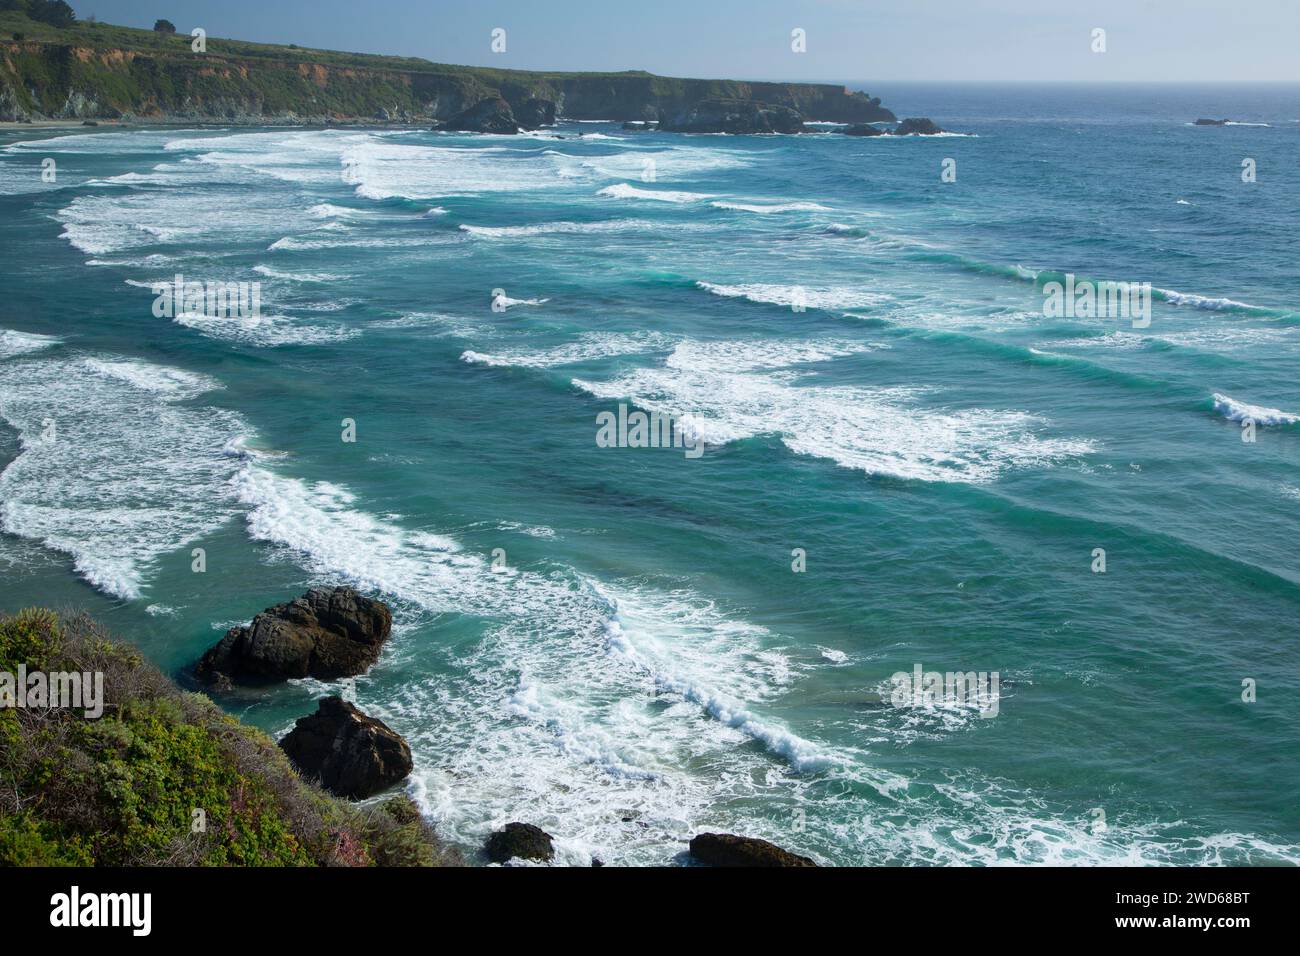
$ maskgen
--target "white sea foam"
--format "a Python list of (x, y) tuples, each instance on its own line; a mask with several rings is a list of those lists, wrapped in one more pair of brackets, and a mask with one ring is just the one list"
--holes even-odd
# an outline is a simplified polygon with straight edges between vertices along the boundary
[(492, 239), (523, 238), (556, 234), (578, 234), (616, 232), (637, 229), (653, 228), (653, 224), (640, 220), (623, 219), (625, 220), (607, 220), (592, 222), (580, 222), (560, 221), (514, 226), (492, 227), (461, 224), (458, 228), (474, 237)]
[(1289, 413), (1278, 409), (1254, 405), (1239, 401), (1221, 393), (1214, 393), (1212, 399), (1216, 412), (1228, 420), (1239, 422), (1250, 420), (1260, 425), (1291, 425), (1300, 422), (1300, 415)]
[(709, 204), (718, 209), (737, 211), (743, 211), (761, 214), (769, 214), (808, 211), (830, 211), (828, 207), (812, 202), (794, 202), (763, 204), (751, 203), (743, 203), (732, 201), (715, 201)]
[(341, 273), (311, 272), (292, 272), (281, 270), (262, 264), (255, 265), (252, 271), (268, 278), (294, 282), (317, 283), (326, 283), (346, 280), (352, 277)]
[(37, 352), (51, 347), (61, 341), (57, 337), (30, 333), (26, 333), (13, 330), (0, 329), (0, 359)]
[(361, 334), (361, 329), (340, 324), (324, 325), (307, 322), (280, 315), (263, 315), (254, 319), (235, 316), (213, 316), (202, 313), (182, 312), (173, 317), (174, 322), (210, 337), (257, 347), (271, 347), (289, 345), (315, 345), (341, 342)]
[[(151, 569), (162, 556), (182, 551), (189, 543), (218, 528), (232, 514), (226, 483), (236, 464), (222, 452), (229, 441), (249, 430), (237, 415), (223, 410), (177, 403), (215, 386), (215, 382), (193, 373), (139, 361), (95, 356), (60, 360), (35, 358), (0, 364), (0, 411), (19, 434), (22, 451), (0, 476), (0, 525), (6, 531), (71, 556), (75, 570), (94, 586), (117, 598), (132, 599), (143, 593)], [(55, 430), (53, 439), (46, 436), (50, 424)]]
[(766, 283), (720, 284), (698, 280), (697, 287), (718, 296), (729, 298), (742, 298), (755, 303), (772, 304), (788, 307), (800, 304), (808, 308), (825, 309), (842, 309), (870, 307), (889, 300), (889, 295), (848, 287), (814, 288)]
[(673, 338), (657, 333), (586, 333), (573, 342), (546, 349), (515, 348), (488, 354), (466, 349), (461, 358), (465, 363), (504, 367), (546, 368), (609, 357), (661, 351), (671, 347)]
[(616, 199), (643, 199), (675, 204), (684, 204), (696, 202), (711, 198), (711, 194), (698, 193), (678, 190), (644, 189), (625, 183), (605, 187), (597, 191), (597, 196)]
[[(977, 482), (994, 480), (1007, 469), (1050, 465), (1094, 451), (1093, 443), (1083, 439), (1041, 437), (1044, 422), (1025, 412), (988, 409), (945, 410), (917, 405), (917, 389), (802, 385), (793, 371), (728, 372), (723, 363), (745, 368), (744, 343), (691, 343), (680, 344), (662, 368), (641, 368), (605, 382), (575, 380), (574, 384), (601, 399), (629, 399), (643, 409), (673, 415), (689, 436), (717, 446), (761, 435), (775, 435), (793, 452), (832, 460), (841, 466), (872, 474), (927, 481)], [(777, 360), (761, 349), (750, 367), (770, 368)], [(820, 360), (811, 356), (791, 355), (790, 362)]]

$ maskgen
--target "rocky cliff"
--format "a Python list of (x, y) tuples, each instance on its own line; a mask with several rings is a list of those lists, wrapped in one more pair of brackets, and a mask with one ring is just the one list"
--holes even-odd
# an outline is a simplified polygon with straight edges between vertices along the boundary
[(863, 123), (895, 119), (875, 98), (834, 85), (667, 78), (646, 73), (571, 73), (504, 70), (438, 64), (419, 59), (364, 55), (208, 38), (204, 52), (193, 52), (191, 37), (102, 24), (78, 23), (64, 29), (37, 23), (16, 12), (0, 13), (0, 120), (133, 118), (139, 120), (236, 123), (421, 122), (446, 120), (497, 94), (518, 114), (536, 112), (538, 103), (554, 105), (560, 117), (618, 121), (651, 119), (684, 113), (706, 99), (750, 100), (797, 111), (805, 119)]

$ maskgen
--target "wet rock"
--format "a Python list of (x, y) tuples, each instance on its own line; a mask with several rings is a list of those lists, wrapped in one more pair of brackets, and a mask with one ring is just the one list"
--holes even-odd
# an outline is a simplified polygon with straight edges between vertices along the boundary
[(790, 107), (770, 105), (754, 101), (722, 98), (708, 98), (677, 112), (660, 116), (659, 129), (670, 132), (751, 134), (756, 133), (797, 133), (805, 131), (801, 114)]
[(266, 609), (254, 617), (250, 625), (233, 628), (195, 665), (195, 677), (220, 690), (236, 684), (261, 684), (308, 676), (326, 680), (361, 674), (376, 660), (391, 630), (391, 613), (384, 603), (370, 599), (345, 586), (331, 589), (314, 589), (289, 602)]
[(518, 858), (546, 862), (554, 858), (554, 849), (551, 835), (533, 825), (513, 821), (500, 830), (493, 832), (486, 840), (484, 849), (491, 862), (503, 863), (513, 858)]
[(513, 113), (519, 126), (526, 130), (535, 130), (545, 127), (554, 126), (556, 119), (556, 104), (552, 101), (540, 98), (530, 98)]
[(840, 131), (845, 135), (870, 137), (868, 136), (879, 136), (884, 135), (883, 131), (869, 124), (856, 124), (844, 128)]
[(324, 788), (337, 795), (353, 799), (366, 798), (406, 778), (413, 766), (411, 752), (405, 740), (380, 720), (369, 716), (339, 697), (329, 697), (319, 701), (317, 711), (298, 720), (293, 730), (279, 743), (302, 776), (319, 781)]
[(928, 118), (904, 118), (893, 131), (891, 135), (901, 136), (906, 135), (934, 135), (946, 132)]
[(509, 104), (498, 94), (483, 99), (447, 120), (440, 128), (451, 131), (509, 134), (518, 134), (519, 124)]
[(724, 867), (813, 867), (818, 866), (812, 859), (786, 851), (765, 840), (728, 834), (702, 833), (690, 840), (690, 853), (697, 861), (711, 866)]

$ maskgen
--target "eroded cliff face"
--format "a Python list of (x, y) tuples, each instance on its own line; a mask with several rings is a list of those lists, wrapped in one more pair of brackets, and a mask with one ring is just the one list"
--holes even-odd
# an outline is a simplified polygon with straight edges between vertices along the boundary
[(249, 58), (193, 53), (183, 44), (175, 53), (40, 42), (0, 41), (0, 120), (119, 118), (233, 123), (381, 121), (408, 123), (444, 120), (499, 92), (516, 112), (537, 107), (528, 101), (554, 102), (560, 115), (572, 119), (641, 120), (682, 111), (707, 98), (753, 100), (797, 110), (807, 119), (862, 123), (895, 119), (876, 99), (832, 85), (767, 83), (666, 78), (643, 73), (610, 74), (540, 73), (437, 65), (408, 69), (312, 62), (309, 54)]

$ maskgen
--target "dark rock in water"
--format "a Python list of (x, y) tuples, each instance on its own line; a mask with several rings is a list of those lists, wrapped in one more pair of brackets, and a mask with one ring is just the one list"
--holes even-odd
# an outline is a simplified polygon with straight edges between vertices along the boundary
[(946, 132), (928, 118), (904, 118), (892, 132), (892, 135), (934, 135)]
[(483, 99), (472, 106), (453, 116), (438, 128), (446, 130), (504, 134), (518, 134), (519, 124), (509, 104), (497, 94)]
[(97, 120), (86, 119), (88, 120), (83, 120), (82, 125), (87, 126), (94, 127), (99, 125)]
[(812, 859), (791, 853), (761, 839), (743, 837), (729, 834), (703, 833), (690, 840), (690, 853), (697, 860), (708, 865), (720, 867), (813, 867), (818, 866)]
[(492, 862), (503, 863), (513, 858), (519, 858), (545, 862), (553, 859), (554, 850), (551, 836), (534, 825), (517, 822), (513, 822), (506, 825), (503, 829), (493, 832), (485, 842), (485, 852)]
[(256, 684), (310, 676), (327, 680), (363, 673), (377, 658), (391, 630), (391, 613), (385, 604), (365, 597), (348, 587), (314, 589), (291, 601), (267, 609), (255, 616), (250, 625), (233, 628), (197, 662), (194, 674), (203, 681), (223, 690), (237, 683)]
[(722, 98), (708, 98), (673, 114), (664, 114), (660, 116), (659, 129), (670, 132), (750, 134), (757, 133), (799, 133), (805, 131), (802, 114), (790, 107), (766, 104), (754, 101)]
[(1226, 119), (1214, 119), (1198, 118), (1193, 125), (1202, 126), (1224, 126), (1230, 121)]
[(539, 98), (530, 98), (513, 113), (518, 122), (519, 126), (526, 130), (534, 130), (554, 125), (556, 120), (556, 104), (552, 101)]
[(320, 699), (316, 713), (298, 719), (294, 728), (279, 744), (305, 778), (318, 779), (324, 788), (337, 795), (354, 799), (365, 798), (386, 788), (405, 778), (413, 767), (411, 752), (405, 740), (380, 720), (370, 717), (339, 697)]
[(855, 136), (877, 136), (884, 135), (883, 131), (869, 124), (856, 124), (844, 128), (840, 130), (844, 135)]

